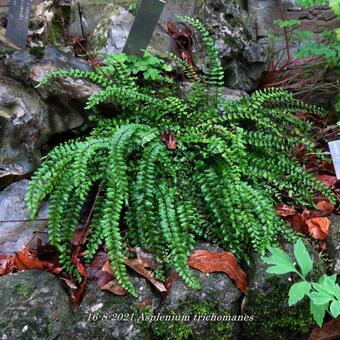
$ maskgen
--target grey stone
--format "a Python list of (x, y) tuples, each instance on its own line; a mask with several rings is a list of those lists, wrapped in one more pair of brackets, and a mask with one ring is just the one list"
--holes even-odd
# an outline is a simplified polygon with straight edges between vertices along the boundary
[[(216, 41), (216, 45), (226, 73), (233, 62), (236, 71), (227, 77), (227, 87), (238, 87), (244, 90), (250, 90), (255, 86), (264, 69), (266, 58), (264, 48), (257, 44), (254, 22), (245, 9), (242, 1), (225, 2), (220, 0), (205, 2), (200, 0), (186, 1), (173, 0), (167, 2), (158, 23), (165, 28), (167, 20), (178, 21), (177, 16), (185, 15), (200, 18), (213, 36)], [(121, 51), (133, 21), (133, 16), (127, 11), (116, 5), (107, 5), (102, 13), (102, 17), (93, 31), (93, 42), (100, 47), (105, 47), (105, 51), (110, 53)], [(174, 40), (160, 27), (156, 26), (153, 36), (148, 47), (149, 50), (178, 52)], [(206, 66), (206, 50), (199, 34), (194, 34), (194, 53), (195, 61), (203, 70)], [(137, 1), (126, 1), (120, 5), (127, 9)], [(86, 6), (96, 5), (90, 1), (85, 1)], [(250, 77), (247, 72), (249, 68), (252, 68)], [(233, 79), (239, 74), (239, 80)], [(254, 66), (259, 72), (254, 72)]]
[(122, 52), (134, 20), (134, 16), (122, 7), (112, 4), (105, 7), (105, 14), (97, 25), (93, 33), (94, 40), (95, 44), (99, 47), (104, 47), (104, 51), (107, 53), (115, 53)]
[(33, 89), (25, 87), (21, 84), (9, 78), (2, 77), (0, 84), (0, 173), (0, 186), (4, 186), (19, 177), (31, 173), (40, 163), (40, 146), (47, 141), (50, 136), (78, 127), (83, 124), (83, 118), (78, 112), (70, 110), (69, 112), (60, 110), (57, 106), (48, 106), (38, 95)]
[(340, 216), (338, 215), (334, 215), (330, 217), (330, 219), (332, 223), (329, 230), (328, 241), (327, 240), (328, 246), (328, 250), (329, 254), (333, 261), (334, 266), (334, 270), (337, 275), (340, 275)]
[(150, 299), (151, 303), (151, 308), (155, 308), (159, 303), (159, 298), (151, 289), (147, 281), (140, 277), (133, 275), (129, 276), (139, 296), (137, 299), (130, 296), (116, 296), (111, 293), (102, 290), (98, 287), (96, 282), (90, 282), (87, 288), (82, 302), (76, 313), (73, 315), (71, 326), (64, 329), (59, 338), (63, 340), (74, 339), (131, 339), (140, 333), (140, 327), (137, 321), (140, 314), (137, 305), (146, 299)]
[[(48, 208), (47, 203), (43, 202), (36, 221), (32, 221), (28, 222), (27, 220), (30, 220), (29, 212), (24, 201), (25, 196), (29, 182), (28, 180), (23, 180), (18, 182), (13, 183), (1, 192), (0, 193), (0, 253), (5, 254), (11, 254), (19, 250), (24, 245), (28, 243), (34, 236), (35, 232), (41, 232), (46, 233), (47, 219), (47, 214)], [(2, 222), (4, 221), (10, 221), (8, 222)]]
[[(175, 282), (169, 292), (161, 311), (162, 314), (190, 315), (190, 321), (187, 326), (193, 331), (196, 336), (211, 338), (215, 337), (214, 330), (214, 322), (201, 321), (197, 322), (197, 316), (195, 322), (195, 308), (200, 306), (207, 311), (203, 314), (210, 315), (238, 315), (240, 312), (239, 308), (242, 292), (237, 288), (232, 280), (224, 273), (204, 273), (197, 270), (193, 270), (194, 274), (201, 285), (201, 289), (197, 290), (190, 288), (180, 279)], [(198, 243), (194, 249), (222, 252), (223, 250), (217, 246), (205, 243)], [(237, 322), (230, 322), (230, 334), (225, 338), (235, 338), (239, 332), (239, 326)], [(228, 322), (224, 321), (225, 326)]]
[(67, 294), (54, 276), (49, 273), (35, 270), (31, 270), (0, 277), (0, 339), (4, 340), (27, 339), (55, 339), (59, 334), (70, 322), (72, 313), (70, 305), (70, 301)]

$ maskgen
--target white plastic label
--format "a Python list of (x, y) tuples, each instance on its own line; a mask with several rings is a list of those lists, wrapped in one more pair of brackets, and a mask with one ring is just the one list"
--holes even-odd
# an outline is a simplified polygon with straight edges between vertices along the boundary
[(335, 170), (337, 179), (340, 179), (340, 140), (336, 140), (328, 143), (330, 151), (332, 157), (333, 163)]

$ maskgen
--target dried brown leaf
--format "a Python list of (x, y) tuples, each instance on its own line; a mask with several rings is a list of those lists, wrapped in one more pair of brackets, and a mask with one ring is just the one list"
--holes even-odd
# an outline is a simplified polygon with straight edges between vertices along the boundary
[(194, 268), (206, 273), (218, 272), (222, 272), (226, 273), (229, 277), (235, 281), (237, 287), (244, 293), (246, 293), (248, 289), (247, 284), (246, 275), (240, 268), (235, 257), (232, 253), (228, 252), (216, 252), (204, 250), (197, 250), (192, 252), (188, 263), (190, 267)]
[(319, 240), (323, 240), (327, 239), (329, 230), (329, 227), (331, 223), (329, 219), (325, 217), (314, 217), (306, 220), (308, 227), (309, 232), (313, 238)]
[(340, 339), (340, 317), (333, 319), (332, 320), (325, 323), (324, 323), (322, 327), (315, 327), (312, 332), (308, 339), (309, 340), (336, 340)]
[(275, 210), (278, 215), (282, 217), (292, 216), (296, 214), (297, 213), (295, 209), (294, 208), (290, 208), (288, 205), (284, 204), (279, 204), (281, 205), (277, 206)]

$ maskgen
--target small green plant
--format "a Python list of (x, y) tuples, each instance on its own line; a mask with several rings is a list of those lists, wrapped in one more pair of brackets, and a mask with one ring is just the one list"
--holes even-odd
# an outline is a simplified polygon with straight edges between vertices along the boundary
[(267, 269), (267, 273), (280, 275), (290, 273), (295, 273), (301, 280), (294, 283), (289, 290), (289, 295), (288, 304), (291, 306), (302, 300), (306, 295), (310, 300), (310, 310), (317, 324), (321, 327), (323, 322), (326, 311), (334, 318), (340, 315), (340, 287), (336, 282), (336, 274), (330, 276), (325, 274), (322, 275), (316, 283), (307, 278), (313, 268), (313, 262), (302, 240), (298, 239), (294, 246), (294, 255), (297, 263), (294, 263), (288, 254), (280, 248), (272, 247), (268, 248), (271, 254), (270, 256), (265, 256), (261, 257), (264, 262), (272, 266)]
[(142, 57), (137, 56), (133, 55), (128, 55), (123, 53), (119, 53), (106, 56), (105, 61), (109, 66), (111, 64), (115, 61), (125, 64), (132, 72), (132, 74), (136, 75), (141, 74), (144, 80), (148, 81), (161, 82), (173, 82), (173, 78), (163, 75), (172, 71), (172, 67), (162, 59), (158, 58), (149, 52), (145, 51)]
[[(322, 31), (318, 39), (313, 39), (313, 31), (303, 31), (298, 29), (301, 21), (297, 19), (286, 19), (284, 20), (275, 20), (274, 23), (278, 25), (283, 32), (286, 47), (274, 53), (272, 59), (271, 66), (264, 80), (265, 86), (275, 86), (277, 84), (302, 96), (320, 96), (324, 93), (333, 93), (338, 96), (335, 105), (335, 111), (340, 112), (339, 81), (334, 78), (334, 74), (339, 77), (340, 53), (340, 27)], [(308, 9), (312, 6), (323, 5), (328, 5), (339, 20), (340, 12), (340, 0), (298, 0), (298, 4)], [(292, 55), (289, 44), (293, 41), (299, 45), (296, 53)], [(271, 35), (273, 45), (283, 38)], [(287, 62), (282, 65), (282, 59), (287, 59)]]
[[(297, 144), (305, 144), (307, 149), (315, 151), (311, 139), (311, 125), (297, 118), (294, 111), (325, 116), (323, 110), (295, 99), (290, 93), (277, 89), (258, 91), (238, 102), (228, 102), (223, 99), (223, 72), (213, 40), (199, 20), (186, 17), (181, 19), (198, 29), (207, 47), (210, 69), (201, 78), (176, 58), (171, 58), (180, 65), (180, 70), (195, 82), (187, 91), (176, 81), (169, 82), (157, 76), (157, 89), (132, 69), (130, 61), (121, 55), (109, 57), (106, 64), (92, 71), (62, 70), (51, 73), (44, 78), (39, 86), (61, 77), (85, 78), (100, 86), (101, 90), (88, 98), (86, 108), (96, 113), (97, 125), (89, 136), (59, 145), (46, 156), (43, 163), (33, 176), (27, 195), (27, 203), (34, 219), (37, 214), (40, 201), (49, 195), (49, 219), (48, 228), (51, 242), (60, 251), (60, 262), (67, 271), (81, 279), (72, 261), (72, 249), (70, 241), (80, 219), (82, 209), (93, 190), (98, 191), (86, 248), (86, 260), (90, 262), (101, 244), (105, 243), (117, 280), (132, 294), (136, 294), (128, 278), (123, 258), (127, 255), (127, 244), (146, 248), (175, 269), (188, 285), (198, 288), (199, 284), (186, 263), (197, 239), (215, 241), (241, 259), (247, 260), (250, 247), (263, 254), (268, 246), (277, 244), (278, 235), (292, 241), (295, 236), (291, 229), (275, 212), (274, 205), (286, 190), (295, 201), (305, 205), (313, 205), (313, 191), (319, 191), (333, 201), (331, 190), (327, 188), (294, 159), (294, 151)], [(113, 102), (121, 108), (112, 119), (100, 119), (100, 103)], [(153, 57), (152, 65), (160, 65), (167, 74), (167, 68)], [(120, 228), (123, 221), (128, 227), (123, 237)]]

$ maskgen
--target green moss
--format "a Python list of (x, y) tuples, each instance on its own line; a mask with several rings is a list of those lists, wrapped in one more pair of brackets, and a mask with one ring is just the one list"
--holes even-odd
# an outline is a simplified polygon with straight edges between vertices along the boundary
[(26, 286), (22, 284), (16, 284), (14, 287), (14, 293), (17, 295), (23, 296), (25, 297), (30, 295), (30, 293)]
[(45, 45), (59, 46), (64, 40), (64, 29), (69, 23), (71, 19), (71, 9), (67, 8), (59, 7), (56, 11), (54, 16), (52, 20), (45, 29), (43, 37), (43, 41)]
[(309, 304), (306, 299), (290, 308), (287, 302), (290, 285), (279, 285), (274, 278), (270, 283), (273, 288), (264, 295), (258, 293), (254, 291), (249, 292), (248, 297), (247, 314), (255, 316), (254, 321), (250, 322), (244, 325), (250, 330), (251, 339), (259, 339), (275, 337), (275, 339), (282, 340), (298, 338), (303, 338), (308, 335), (315, 324), (309, 310)]
[(29, 50), (29, 53), (34, 56), (35, 56), (39, 59), (41, 59), (43, 57), (44, 53), (44, 49), (42, 47), (36, 46), (35, 47), (31, 47)]
[(141, 333), (137, 334), (139, 338), (158, 339), (162, 339), (169, 340), (173, 339), (188, 340), (199, 339), (203, 337), (220, 340), (226, 340), (231, 337), (232, 329), (232, 323), (228, 321), (205, 321), (201, 319), (207, 316), (228, 316), (230, 315), (229, 311), (223, 310), (219, 307), (217, 302), (213, 302), (200, 304), (192, 301), (185, 301), (180, 305), (176, 311), (165, 308), (160, 315), (168, 317), (175, 321), (150, 321), (150, 316), (153, 315), (151, 311), (147, 310), (143, 312), (144, 316), (142, 321), (139, 319), (138, 323), (141, 329)]

